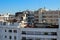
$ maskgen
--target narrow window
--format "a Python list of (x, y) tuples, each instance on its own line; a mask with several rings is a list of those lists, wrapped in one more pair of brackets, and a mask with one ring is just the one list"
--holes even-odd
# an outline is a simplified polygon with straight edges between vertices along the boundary
[(9, 30), (9, 32), (12, 32), (12, 30)]
[(51, 39), (54, 40), (58, 40), (56, 39)]
[(12, 31), (15, 33), (17, 33), (17, 30)]
[(12, 39), (12, 36), (9, 36), (9, 39)]
[(48, 35), (48, 32), (45, 32), (44, 35)]
[(5, 37), (6, 38), (7, 38), (6, 34)]
[(5, 28), (5, 32), (8, 32), (6, 30)]
[(26, 32), (24, 31), (22, 31), (22, 34), (26, 34)]
[(14, 38), (16, 40), (17, 39), (15, 35)]

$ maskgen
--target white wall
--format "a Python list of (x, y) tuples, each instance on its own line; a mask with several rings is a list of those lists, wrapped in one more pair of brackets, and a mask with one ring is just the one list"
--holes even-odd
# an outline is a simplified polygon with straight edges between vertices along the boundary
[(60, 40), (60, 17), (58, 23), (59, 23), (59, 27), (57, 32), (58, 36), (57, 34), (57, 40)]

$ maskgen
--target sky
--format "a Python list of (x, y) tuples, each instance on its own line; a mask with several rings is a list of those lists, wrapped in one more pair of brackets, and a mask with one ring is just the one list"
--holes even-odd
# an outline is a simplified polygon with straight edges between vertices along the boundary
[(48, 9), (52, 9), (57, 10), (59, 7), (60, 9), (60, 0), (0, 0), (0, 14), (4, 14), (8, 13), (15, 14), (17, 12), (27, 10), (27, 9), (32, 10), (36, 10), (40, 8), (44, 8), (44, 7)]

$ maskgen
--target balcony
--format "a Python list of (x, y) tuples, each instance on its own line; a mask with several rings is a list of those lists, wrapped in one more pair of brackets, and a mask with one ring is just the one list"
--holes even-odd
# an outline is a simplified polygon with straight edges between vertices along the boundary
[(59, 28), (59, 25), (54, 25), (46, 23), (35, 23), (34, 26), (34, 28)]
[(53, 35), (57, 36), (57, 32), (46, 32), (34, 31), (35, 32), (31, 31), (22, 31), (22, 34), (25, 35), (49, 35), (50, 36), (52, 35), (55, 36)]
[(53, 36), (45, 35), (22, 35), (22, 37), (26, 37), (37, 38), (57, 38), (57, 36)]
[(56, 28), (51, 29), (53, 28), (21, 28), (21, 31), (30, 31), (35, 32), (33, 31), (42, 32), (57, 32), (58, 29)]

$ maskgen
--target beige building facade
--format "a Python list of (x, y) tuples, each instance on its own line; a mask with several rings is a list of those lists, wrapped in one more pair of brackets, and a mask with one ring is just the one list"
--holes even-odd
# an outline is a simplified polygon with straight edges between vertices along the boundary
[(34, 12), (35, 22), (36, 23), (50, 23), (54, 25), (56, 24), (57, 26), (58, 22), (58, 18), (60, 17), (60, 11), (58, 10), (50, 10), (42, 9), (42, 8)]

